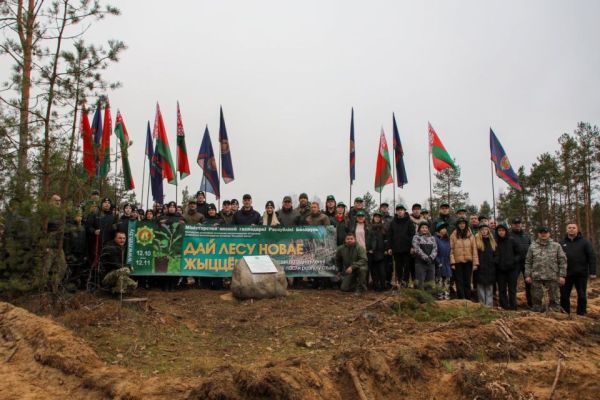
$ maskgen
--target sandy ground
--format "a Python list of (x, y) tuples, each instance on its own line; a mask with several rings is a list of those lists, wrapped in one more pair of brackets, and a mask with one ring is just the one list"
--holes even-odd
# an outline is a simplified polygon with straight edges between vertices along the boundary
[(523, 310), (512, 312), (486, 309), (472, 302), (455, 300), (434, 302), (415, 291), (371, 293), (358, 297), (334, 291), (298, 290), (281, 299), (239, 302), (226, 292), (199, 290), (164, 292), (156, 290), (140, 291), (135, 295), (148, 298), (147, 305), (122, 305), (112, 297), (82, 293), (56, 298), (45, 295), (32, 295), (0, 304), (0, 399), (296, 399), (358, 399), (362, 390), (366, 399), (547, 399), (553, 390), (554, 399), (599, 399), (600, 387), (600, 283), (596, 281), (590, 287), (588, 314), (585, 318), (556, 313), (539, 314)]

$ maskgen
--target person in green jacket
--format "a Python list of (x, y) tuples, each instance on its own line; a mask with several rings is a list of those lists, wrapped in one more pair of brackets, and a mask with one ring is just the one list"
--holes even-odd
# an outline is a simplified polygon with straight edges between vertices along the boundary
[(525, 265), (525, 278), (527, 283), (531, 284), (532, 309), (539, 312), (543, 311), (542, 301), (543, 301), (544, 290), (547, 290), (549, 295), (549, 309), (553, 311), (560, 311), (559, 298), (559, 286), (564, 286), (567, 269), (567, 258), (560, 244), (550, 239), (549, 229), (544, 226), (537, 228), (538, 235), (538, 239), (529, 247), (526, 258)]
[(357, 294), (367, 290), (368, 261), (367, 260), (366, 249), (357, 243), (354, 233), (350, 232), (346, 235), (344, 244), (338, 247), (336, 255), (336, 264), (338, 271), (338, 275), (341, 279), (341, 290), (346, 292), (353, 291)]

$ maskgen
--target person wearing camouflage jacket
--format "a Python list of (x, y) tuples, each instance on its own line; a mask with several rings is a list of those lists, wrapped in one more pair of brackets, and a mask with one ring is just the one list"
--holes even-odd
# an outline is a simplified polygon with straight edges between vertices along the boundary
[(356, 294), (367, 290), (368, 260), (365, 248), (358, 244), (354, 233), (350, 232), (346, 236), (344, 244), (338, 247), (336, 255), (336, 264), (341, 281), (341, 291), (350, 291), (355, 290)]
[(549, 309), (556, 311), (560, 311), (559, 300), (559, 286), (564, 285), (565, 281), (567, 265), (567, 258), (559, 243), (550, 239), (549, 231), (547, 227), (541, 227), (537, 229), (538, 235), (537, 240), (532, 243), (527, 252), (525, 263), (525, 274), (526, 282), (531, 284), (532, 309), (535, 311), (543, 311), (542, 301), (545, 289), (549, 292)]

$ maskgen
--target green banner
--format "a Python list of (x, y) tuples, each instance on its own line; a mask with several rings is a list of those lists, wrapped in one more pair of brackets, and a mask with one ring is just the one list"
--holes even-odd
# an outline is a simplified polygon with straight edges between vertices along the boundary
[(336, 244), (334, 227), (307, 226), (280, 228), (273, 228), (261, 226), (220, 226), (175, 224), (158, 226), (154, 223), (146, 221), (129, 223), (128, 250), (128, 262), (134, 269), (133, 275), (161, 275), (229, 277), (237, 260), (246, 255), (268, 255), (283, 266), (288, 277), (319, 276), (328, 277), (336, 274), (335, 260)]

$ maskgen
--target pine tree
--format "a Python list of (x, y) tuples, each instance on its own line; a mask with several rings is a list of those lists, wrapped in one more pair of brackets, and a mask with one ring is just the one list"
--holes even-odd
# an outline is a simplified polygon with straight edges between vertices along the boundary
[(442, 202), (448, 202), (454, 209), (468, 206), (469, 194), (461, 189), (462, 182), (460, 178), (461, 174), (461, 169), (458, 165), (456, 169), (447, 168), (442, 171), (435, 174), (436, 179), (434, 184), (433, 191), (434, 196), (433, 203), (436, 210)]

